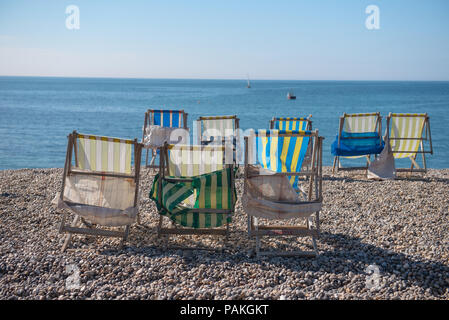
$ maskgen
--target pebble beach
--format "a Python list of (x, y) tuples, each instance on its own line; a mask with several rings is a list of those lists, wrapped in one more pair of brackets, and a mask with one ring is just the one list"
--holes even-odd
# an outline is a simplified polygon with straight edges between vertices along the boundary
[[(57, 231), (63, 214), (57, 212), (51, 203), (61, 185), (62, 169), (25, 169), (0, 171), (0, 299), (258, 299), (449, 299), (449, 169), (430, 170), (424, 175), (417, 174), (409, 177), (402, 173), (395, 181), (370, 181), (360, 172), (331, 174), (331, 169), (327, 167), (323, 170), (324, 205), (320, 215), (321, 225), (321, 236), (318, 242), (319, 257), (315, 258), (285, 257), (255, 257), (253, 249), (256, 244), (246, 236), (247, 217), (238, 201), (225, 252), (209, 250), (181, 250), (170, 246), (195, 246), (209, 248), (221, 247), (224, 239), (207, 236), (173, 236), (169, 239), (157, 237), (158, 216), (155, 204), (148, 197), (154, 175), (146, 169), (142, 169), (140, 206), (141, 224), (132, 226), (126, 246), (120, 249), (118, 239), (86, 237), (75, 235), (69, 250), (61, 254), (63, 236)], [(310, 240), (292, 237), (266, 238), (262, 241), (263, 248), (294, 250), (308, 248)], [(237, 195), (241, 196), (243, 179), (237, 179)], [(70, 286), (75, 275), (78, 280), (76, 287)]]

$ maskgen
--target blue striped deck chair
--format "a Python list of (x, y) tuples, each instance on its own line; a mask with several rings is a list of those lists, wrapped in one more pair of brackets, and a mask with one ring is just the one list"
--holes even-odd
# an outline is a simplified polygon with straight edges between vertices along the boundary
[[(178, 128), (182, 128), (188, 130), (187, 120), (188, 114), (182, 110), (164, 110), (148, 109), (145, 115), (145, 119), (143, 129), (142, 143), (144, 142), (147, 132), (147, 128), (154, 125), (163, 127)], [(154, 164), (157, 155), (159, 151), (156, 149), (152, 149), (152, 156), (150, 161), (150, 165), (148, 165), (149, 151), (150, 148), (146, 148), (146, 159), (145, 163), (146, 167), (157, 168)]]
[[(370, 155), (376, 156), (381, 153), (385, 145), (381, 135), (381, 131), (382, 127), (381, 122), (382, 117), (379, 112), (376, 113), (366, 113), (348, 114), (344, 113), (339, 122), (339, 130), (335, 140), (332, 144), (331, 148), (331, 152), (334, 156), (333, 168), (332, 172), (356, 170), (363, 170), (367, 173), (368, 167), (370, 163)], [(343, 167), (340, 162), (340, 158), (354, 159), (366, 157), (366, 166)]]
[(239, 123), (239, 118), (235, 115), (224, 115), (222, 116), (201, 116), (196, 121), (196, 126), (197, 144), (203, 145), (216, 144), (222, 144), (223, 140), (228, 141), (232, 141), (234, 150), (234, 160), (237, 164), (241, 157), (240, 146)]
[[(235, 171), (232, 159), (232, 146), (220, 145), (172, 145), (166, 144), (161, 152), (162, 160), (159, 171), (154, 180), (149, 198), (155, 201), (160, 215), (159, 219), (158, 236), (171, 234), (192, 235), (206, 234), (211, 235), (224, 235), (227, 242), (229, 231), (229, 223), (231, 222), (236, 200), (235, 183)], [(163, 227), (163, 217), (169, 218), (176, 227)]]
[[(75, 131), (68, 136), (68, 143), (61, 190), (55, 199), (54, 205), (76, 215), (71, 225), (66, 225), (64, 215), (58, 232), (67, 234), (61, 251), (66, 249), (71, 239), (72, 234), (80, 234), (96, 236), (118, 237), (122, 238), (122, 244), (127, 240), (130, 226), (136, 219), (139, 224), (138, 202), (139, 198), (139, 180), (142, 145), (135, 140), (80, 134)], [(104, 229), (96, 226), (113, 227), (124, 227), (124, 231), (120, 231)], [(85, 227), (78, 226), (82, 223)]]
[(309, 115), (309, 117), (273, 117), (270, 121), (270, 129), (287, 130), (294, 130), (301, 131), (312, 130), (312, 121), (311, 119), (312, 115)]
[[(310, 140), (310, 135), (311, 131), (302, 131), (306, 134), (302, 136), (284, 136), (285, 134), (302, 132), (301, 131), (281, 130), (259, 130), (255, 131), (256, 143), (257, 164), (260, 164), (263, 168), (278, 172), (292, 172), (296, 173), (301, 172), (303, 163), (307, 153)], [(293, 175), (288, 178), (293, 188), (298, 189), (298, 176)]]
[[(307, 131), (312, 131), (312, 114), (307, 117), (273, 117), (270, 121), (270, 129), (289, 130)], [(312, 147), (309, 143), (309, 147), (304, 160), (306, 166), (311, 162), (311, 153)]]
[[(390, 113), (387, 118), (387, 134), (393, 155), (395, 159), (409, 158), (411, 162), (411, 168), (397, 168), (396, 171), (401, 172), (426, 172), (427, 168), (425, 154), (428, 153), (433, 154), (433, 149), (430, 128), (430, 121), (427, 113), (421, 114), (408, 114)], [(422, 169), (419, 165), (416, 160), (418, 153), (421, 153), (422, 157)], [(424, 145), (424, 141), (428, 141), (430, 150), (425, 150)]]
[[(256, 130), (245, 139), (245, 181), (242, 202), (244, 209), (248, 216), (248, 236), (256, 238), (256, 255), (270, 254), (270, 252), (260, 252), (260, 236), (292, 235), (297, 236), (311, 236), (314, 251), (301, 251), (281, 253), (283, 255), (317, 256), (316, 239), (319, 235), (319, 214), (322, 204), (322, 142), (323, 138), (318, 136), (318, 131), (273, 130)], [(258, 218), (279, 219), (306, 218), (306, 225), (290, 225), (266, 226), (258, 225)], [(304, 168), (303, 163), (310, 142), (312, 149), (312, 159), (309, 170)], [(312, 228), (313, 214), (315, 218), (315, 228)], [(275, 193), (279, 194), (273, 199)], [(301, 181), (301, 187), (297, 184)]]

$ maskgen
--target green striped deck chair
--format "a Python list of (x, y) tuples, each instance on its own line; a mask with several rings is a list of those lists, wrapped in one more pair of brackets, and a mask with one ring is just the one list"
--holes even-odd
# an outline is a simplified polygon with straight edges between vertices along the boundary
[[(64, 215), (59, 229), (60, 233), (67, 233), (62, 250), (64, 251), (70, 243), (72, 234), (80, 234), (98, 236), (118, 237), (122, 238), (122, 244), (126, 241), (130, 225), (138, 219), (139, 182), (140, 164), (142, 145), (135, 140), (131, 140), (83, 134), (79, 134), (75, 131), (68, 136), (68, 143), (61, 190), (54, 202), (58, 209), (64, 209), (74, 214), (74, 219), (71, 225), (66, 225)], [(124, 231), (117, 231), (98, 227), (123, 227)], [(81, 224), (85, 227), (77, 226)]]
[[(272, 130), (256, 130), (245, 138), (245, 179), (242, 200), (243, 208), (248, 216), (248, 237), (256, 239), (256, 255), (284, 255), (317, 256), (316, 240), (319, 236), (319, 215), (322, 205), (322, 143), (323, 137), (318, 136), (318, 130), (312, 131)], [(260, 238), (264, 236), (286, 236), (311, 237), (314, 251), (260, 251)], [(312, 147), (312, 158), (309, 169), (302, 166), (309, 143)], [(279, 220), (296, 219), (289, 223), (262, 225), (258, 219)], [(306, 223), (300, 223), (297, 219), (301, 220)]]
[(219, 144), (217, 145), (223, 144), (223, 140), (228, 141), (232, 141), (234, 148), (234, 158), (235, 162), (238, 162), (241, 154), (240, 149), (239, 120), (236, 115), (232, 115), (228, 116), (205, 116), (199, 117), (196, 121), (196, 125), (197, 145)]
[[(377, 155), (382, 151), (383, 145), (381, 134), (382, 124), (381, 122), (382, 118), (379, 112), (374, 113), (362, 113), (348, 114), (344, 113), (340, 119), (338, 135), (334, 144), (333, 152), (334, 156), (333, 169), (333, 173), (334, 173), (340, 170), (367, 170), (371, 160), (371, 154)], [(361, 158), (366, 157), (366, 166), (342, 167), (340, 160), (341, 158), (352, 159)], [(340, 146), (345, 141), (349, 146), (349, 150), (344, 149), (344, 146)], [(350, 154), (352, 155), (343, 156), (343, 154)]]
[[(433, 150), (430, 129), (430, 122), (427, 114), (406, 114), (390, 113), (387, 118), (387, 136), (389, 140), (392, 152), (395, 159), (400, 159), (409, 158), (411, 162), (411, 168), (397, 168), (396, 171), (415, 172), (426, 172), (427, 170), (425, 155), (427, 153), (433, 154)], [(416, 162), (418, 152), (422, 154), (422, 167)], [(424, 150), (424, 141), (429, 141), (430, 150)]]
[[(143, 129), (142, 143), (144, 143), (145, 138), (148, 133), (148, 129), (151, 126), (158, 126), (172, 128), (182, 128), (188, 131), (188, 114), (183, 110), (168, 110), (148, 109), (145, 114), (145, 117)], [(158, 150), (151, 148), (152, 153), (150, 163), (148, 165), (149, 153), (150, 148), (146, 146), (146, 154), (145, 167), (156, 168), (159, 166), (154, 165)]]
[[(229, 227), (236, 200), (235, 185), (235, 171), (232, 161), (232, 147), (211, 145), (207, 146), (187, 145), (166, 145), (161, 151), (162, 159), (160, 171), (156, 176), (150, 194), (150, 198), (155, 201), (160, 215), (158, 234), (189, 234), (193, 235), (198, 234), (225, 235), (227, 240)], [(169, 218), (172, 222), (181, 228), (162, 228), (162, 220), (164, 216)]]

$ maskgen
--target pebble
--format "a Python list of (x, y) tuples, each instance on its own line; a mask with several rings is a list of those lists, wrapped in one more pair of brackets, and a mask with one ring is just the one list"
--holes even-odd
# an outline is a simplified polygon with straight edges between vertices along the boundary
[[(159, 217), (154, 203), (147, 198), (154, 177), (142, 168), (140, 209), (142, 226), (132, 226), (126, 247), (120, 251), (118, 239), (73, 236), (72, 249), (61, 254), (62, 236), (57, 232), (62, 215), (57, 213), (51, 202), (61, 185), (62, 169), (25, 169), (0, 171), (0, 225), (2, 229), (0, 245), (0, 299), (281, 299), (449, 299), (449, 187), (449, 169), (431, 170), (425, 175), (388, 181), (367, 181), (361, 173), (339, 173), (331, 177), (331, 168), (324, 167), (324, 202), (320, 217), (321, 237), (317, 242), (320, 253), (319, 258), (254, 257), (255, 242), (246, 236), (247, 217), (239, 199), (230, 229), (230, 237), (224, 252), (212, 251), (169, 249), (169, 245), (194, 247), (199, 246), (215, 249), (223, 247), (223, 239), (206, 236), (175, 236), (158, 238), (156, 229)], [(280, 237), (262, 239), (262, 249), (311, 250), (311, 244), (306, 238)], [(242, 179), (237, 179), (237, 195), (242, 193)], [(75, 271), (68, 271), (68, 265), (76, 266)]]

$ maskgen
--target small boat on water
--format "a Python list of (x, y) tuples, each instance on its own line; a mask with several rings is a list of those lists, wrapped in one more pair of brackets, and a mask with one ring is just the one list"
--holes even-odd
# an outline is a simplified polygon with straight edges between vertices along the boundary
[(296, 97), (292, 92), (288, 92), (287, 97), (288, 100), (292, 100), (296, 99)]
[(249, 77), (249, 74), (247, 77), (247, 88), (251, 88)]

